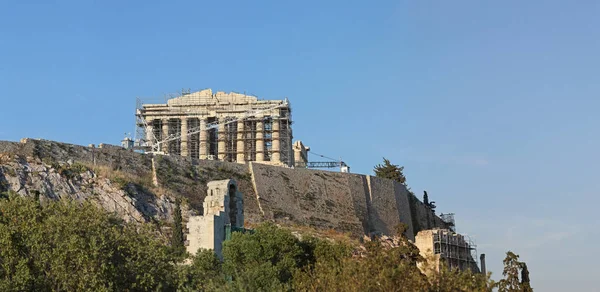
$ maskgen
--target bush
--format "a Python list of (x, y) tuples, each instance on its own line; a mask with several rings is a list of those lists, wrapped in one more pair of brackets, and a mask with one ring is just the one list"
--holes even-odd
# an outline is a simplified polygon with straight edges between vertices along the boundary
[(232, 276), (236, 287), (243, 290), (255, 291), (274, 290), (289, 290), (292, 276), (304, 260), (303, 248), (299, 240), (288, 231), (279, 228), (272, 224), (267, 223), (260, 226), (252, 233), (234, 233), (230, 241), (225, 242), (223, 249), (225, 273)]
[(201, 291), (213, 291), (226, 288), (226, 278), (222, 270), (222, 265), (220, 261), (216, 256), (212, 250), (201, 249), (191, 260), (191, 264), (189, 265), (183, 266), (178, 290)]
[(165, 245), (158, 241), (153, 233), (143, 226), (128, 225), (119, 219), (87, 203), (78, 206), (74, 203), (52, 202), (43, 207), (31, 199), (15, 196), (7, 200), (0, 200), (0, 279), (0, 291), (41, 291), (60, 290), (64, 291), (163, 290), (173, 286), (174, 267)]
[[(201, 250), (184, 265), (180, 262), (181, 257), (173, 254), (165, 243), (159, 240), (151, 225), (131, 225), (87, 203), (81, 205), (71, 202), (49, 202), (43, 206), (32, 199), (10, 194), (9, 198), (0, 199), (0, 291), (213, 291), (217, 290), (232, 291), (490, 291), (493, 285), (487, 276), (445, 269), (432, 273), (428, 279), (416, 266), (423, 260), (416, 248), (403, 237), (398, 247), (385, 247), (378, 241), (368, 242), (363, 249), (350, 244), (309, 237), (300, 240), (289, 231), (268, 223), (258, 226), (253, 233), (232, 233), (232, 239), (224, 243), (222, 263), (210, 250)], [(399, 235), (405, 229), (399, 228)]]

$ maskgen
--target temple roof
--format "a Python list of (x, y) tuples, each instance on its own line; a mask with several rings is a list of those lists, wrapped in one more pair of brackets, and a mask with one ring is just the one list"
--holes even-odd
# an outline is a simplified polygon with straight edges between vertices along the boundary
[(173, 98), (168, 100), (167, 103), (170, 106), (195, 105), (212, 104), (216, 102), (223, 103), (252, 103), (258, 101), (258, 98), (254, 96), (233, 92), (228, 93), (220, 91), (215, 93), (210, 89), (203, 89), (205, 90), (198, 91), (183, 95), (179, 97)]

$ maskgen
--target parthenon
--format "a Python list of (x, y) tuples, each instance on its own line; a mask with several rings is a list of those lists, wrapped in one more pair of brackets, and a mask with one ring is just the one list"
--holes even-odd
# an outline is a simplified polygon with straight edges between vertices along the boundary
[(143, 134), (141, 146), (165, 154), (187, 156), (200, 159), (210, 159), (242, 163), (254, 161), (290, 166), (294, 166), (294, 149), (298, 160), (306, 160), (306, 148), (297, 140), (298, 147), (292, 146), (291, 109), (288, 100), (260, 100), (255, 96), (232, 92), (231, 93), (219, 92), (213, 93), (210, 88), (196, 92), (184, 92), (162, 104), (152, 103), (140, 103), (136, 112), (138, 129), (142, 130)]

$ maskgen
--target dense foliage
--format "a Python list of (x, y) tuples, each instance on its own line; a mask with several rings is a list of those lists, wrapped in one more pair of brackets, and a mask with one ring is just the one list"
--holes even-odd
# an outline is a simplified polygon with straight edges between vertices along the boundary
[[(509, 250), (506, 257), (503, 261), (504, 265), (503, 274), (505, 278), (499, 281), (498, 284), (499, 292), (529, 292), (533, 291), (530, 285), (529, 274), (528, 269), (526, 263), (519, 261), (519, 255), (515, 254)], [(519, 278), (519, 274), (521, 274), (521, 281)]]
[(387, 158), (383, 158), (384, 162), (383, 164), (379, 164), (375, 166), (374, 171), (377, 177), (385, 178), (394, 180), (402, 184), (406, 185), (406, 178), (403, 173), (404, 167), (402, 166), (392, 164)]
[(184, 238), (183, 229), (183, 222), (180, 204), (180, 200), (178, 198), (176, 201), (174, 213), (173, 218), (174, 216), (174, 221), (171, 241), (171, 245), (175, 254), (175, 255), (182, 256), (185, 254)]
[[(268, 223), (258, 226), (253, 232), (233, 234), (223, 247), (223, 260), (218, 259), (212, 251), (200, 250), (195, 256), (185, 259), (170, 245), (164, 244), (154, 230), (139, 224), (129, 224), (87, 203), (53, 202), (41, 205), (35, 199), (11, 196), (0, 200), (0, 291), (247, 291), (491, 291), (493, 284), (487, 275), (444, 269), (438, 272), (427, 267), (415, 246), (402, 236), (398, 245), (393, 247), (381, 244), (379, 240), (367, 241), (362, 249), (354, 244), (311, 237), (299, 237), (287, 230)], [(425, 274), (417, 268), (417, 264), (425, 266)], [(397, 232), (402, 235), (404, 230), (400, 227)]]
[(34, 200), (12, 195), (9, 199), (0, 199), (0, 291), (117, 291), (134, 290), (143, 291), (160, 289), (168, 290), (174, 281), (174, 266), (170, 259), (168, 247), (157, 240), (157, 236), (143, 226), (128, 225), (87, 203), (80, 205), (73, 203), (52, 203), (42, 206)]

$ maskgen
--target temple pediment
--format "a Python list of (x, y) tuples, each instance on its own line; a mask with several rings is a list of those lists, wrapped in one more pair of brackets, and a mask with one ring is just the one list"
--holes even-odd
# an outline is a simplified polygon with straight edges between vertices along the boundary
[(170, 106), (190, 106), (204, 105), (218, 103), (235, 103), (233, 104), (252, 103), (258, 101), (257, 97), (240, 93), (232, 92), (226, 93), (228, 92), (219, 91), (215, 93), (210, 89), (206, 89), (194, 92), (170, 99), (166, 102)]

